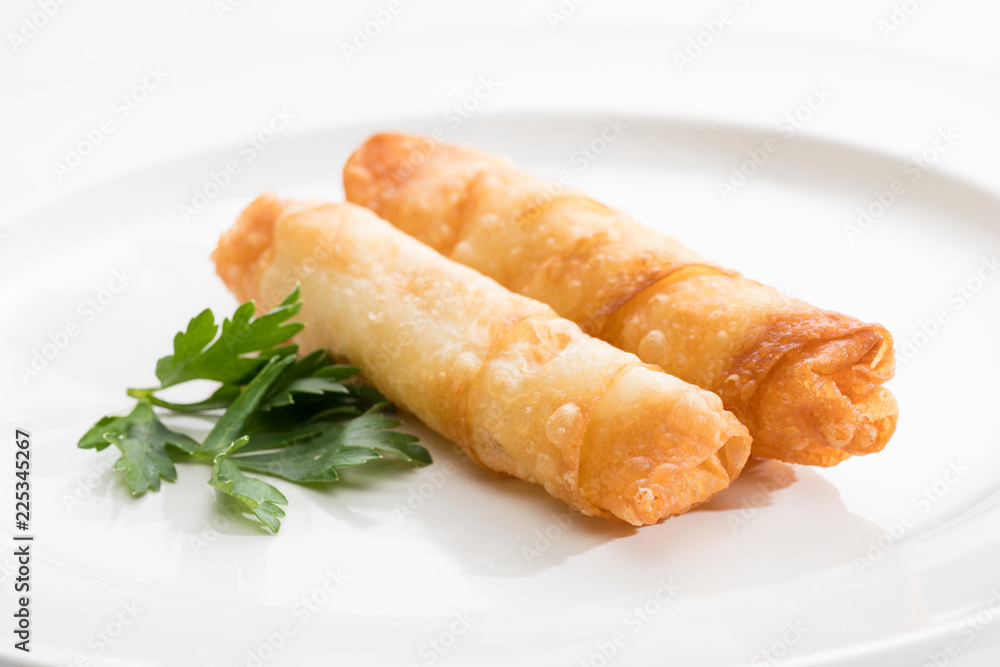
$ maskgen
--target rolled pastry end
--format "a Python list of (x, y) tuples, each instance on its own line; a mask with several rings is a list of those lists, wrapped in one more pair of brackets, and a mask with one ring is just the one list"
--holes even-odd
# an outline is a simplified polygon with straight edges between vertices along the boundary
[(255, 199), (241, 214), (234, 225), (222, 235), (212, 256), (219, 276), (241, 302), (250, 300), (257, 291), (261, 271), (270, 265), (269, 258), (273, 241), (274, 223), (286, 208), (285, 202), (270, 194), (264, 194)]
[(720, 398), (706, 391), (691, 391), (690, 386), (674, 377), (645, 366), (634, 366), (619, 376), (595, 408), (580, 451), (579, 485), (581, 494), (594, 505), (633, 525), (651, 524), (668, 517), (678, 515), (706, 501), (727, 487), (738, 475), (750, 453), (751, 440), (745, 427), (730, 413), (723, 411)]
[(753, 455), (796, 463), (831, 467), (853, 455), (862, 455), (880, 451), (892, 436), (898, 419), (898, 406), (891, 392), (881, 385), (893, 376), (894, 364), (891, 335), (880, 327), (871, 327), (839, 339), (812, 342), (783, 356), (759, 387), (747, 407), (745, 421), (754, 435)]
[[(323, 347), (357, 365), (381, 392), (446, 437), (459, 441), (483, 466), (541, 484), (550, 493), (587, 514), (639, 525), (651, 524), (702, 503), (729, 485), (747, 459), (751, 442), (746, 428), (722, 408), (721, 399), (588, 335), (541, 304), (505, 291), (492, 281), (444, 258), (356, 206), (279, 200), (266, 194), (253, 202), (221, 240), (214, 256), (220, 276), (242, 300), (253, 299), (260, 307), (284, 296), (287, 281), (299, 277), (305, 302), (299, 317), (312, 325), (297, 339), (303, 350)], [(384, 366), (377, 360), (387, 341), (398, 346), (394, 362)], [(309, 258), (318, 262), (312, 270), (302, 268)]]
[(459, 237), (461, 212), (455, 205), (464, 200), (469, 183), (484, 168), (501, 160), (458, 145), (440, 144), (429, 138), (383, 132), (372, 137), (349, 158), (343, 169), (343, 181), (347, 200), (370, 209), (381, 217), (391, 221), (399, 228), (446, 255)]

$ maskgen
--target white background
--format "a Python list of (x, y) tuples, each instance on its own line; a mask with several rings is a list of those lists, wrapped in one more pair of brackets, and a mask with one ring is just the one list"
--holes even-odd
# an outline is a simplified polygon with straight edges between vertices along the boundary
[[(1000, 43), (996, 36), (1000, 5), (982, 0), (903, 2), (896, 0), (825, 2), (762, 0), (701, 3), (612, 1), (472, 3), (437, 0), (401, 1), (401, 11), (350, 60), (342, 50), (387, 2), (341, 3), (245, 1), (228, 12), (210, 0), (151, 3), (71, 0), (16, 51), (8, 36), (41, 10), (39, 2), (6, 1), (0, 11), (0, 121), (0, 263), (18, 253), (19, 229), (7, 223), (68, 196), (176, 157), (205, 154), (204, 173), (218, 166), (217, 156), (257, 129), (276, 107), (291, 109), (297, 118), (290, 134), (306, 136), (313, 130), (347, 123), (422, 117), (446, 126), (448, 111), (470, 95), (484, 78), (499, 83), (477, 114), (549, 113), (659, 116), (769, 130), (805, 102), (817, 85), (832, 92), (832, 99), (810, 117), (800, 134), (905, 158), (928, 146), (940, 127), (951, 127), (962, 137), (934, 168), (994, 193), (1000, 188)], [(67, 176), (60, 179), (53, 167), (90, 130), (111, 113), (115, 100), (141, 81), (148, 66), (164, 72), (166, 79)], [(11, 362), (4, 360), (4, 386), (14, 392), (16, 411), (36, 409), (78, 387), (21, 393)], [(17, 317), (47, 318), (32, 288), (3, 273), (4, 303), (18, 303)], [(734, 17), (691, 63), (680, 68), (675, 58), (725, 10)], [(1000, 662), (1000, 652), (984, 639), (948, 664), (982, 667)], [(839, 489), (852, 512), (868, 498), (843, 475)], [(866, 462), (874, 478), (894, 474), (889, 455)], [(49, 281), (44, 294), (57, 303), (59, 288), (74, 276)], [(912, 10), (895, 30), (885, 26), (904, 3)], [(917, 307), (913, 318), (893, 323), (909, 332), (924, 313)], [(49, 240), (57, 252), (73, 252), (56, 237)], [(21, 342), (11, 324), (5, 324), (12, 339)], [(185, 285), (197, 286), (202, 277), (192, 276)], [(928, 293), (942, 286), (920, 284)], [(220, 206), (217, 218), (232, 217)]]
[[(959, 121), (966, 132), (995, 133), (996, 82), (1000, 76), (1000, 51), (994, 29), (1000, 19), (1000, 5), (983, 0), (909, 2), (902, 27), (885, 29), (900, 1), (796, 2), (792, 0), (744, 0), (713, 3), (591, 0), (562, 3), (564, 21), (552, 20), (560, 3), (519, 1), (496, 3), (420, 0), (402, 1), (397, 15), (360, 55), (347, 62), (340, 46), (389, 2), (270, 2), (246, 0), (228, 12), (210, 0), (152, 3), (71, 0), (15, 53), (9, 36), (41, 9), (37, 1), (5, 1), (0, 22), (6, 35), (0, 53), (0, 107), (6, 126), (0, 211), (14, 211), (85, 182), (87, 169), (60, 183), (53, 178), (52, 163), (151, 64), (171, 63), (169, 85), (193, 93), (186, 108), (162, 108), (166, 102), (152, 98), (89, 161), (125, 168), (158, 142), (182, 152), (211, 140), (218, 145), (258, 123), (261, 110), (277, 102), (306, 109), (319, 98), (337, 98), (339, 119), (308, 117), (303, 122), (315, 124), (375, 113), (391, 117), (422, 110), (440, 114), (466, 94), (480, 75), (491, 74), (503, 82), (502, 93), (490, 101), (490, 111), (612, 108), (695, 113), (701, 117), (772, 125), (794, 105), (811, 83), (824, 82), (837, 92), (837, 105), (809, 129), (819, 134), (869, 138), (888, 148), (911, 151), (928, 124)], [(918, 64), (937, 82), (976, 80), (980, 95), (947, 101), (953, 90), (926, 90), (921, 80), (901, 81), (888, 74), (880, 86), (858, 87), (857, 74), (894, 62)], [(678, 72), (673, 56), (725, 9), (735, 18), (692, 66)], [(212, 81), (244, 79), (248, 117), (219, 117)], [(773, 73), (740, 70), (740, 50), (768, 48), (789, 74), (778, 88)], [(704, 74), (716, 77), (727, 68), (731, 84), (725, 91), (708, 89), (698, 83)], [(294, 63), (302, 77), (272, 81), (267, 72)], [(919, 101), (930, 95), (944, 100), (930, 117)], [(797, 69), (802, 52), (821, 55), (819, 61)], [(413, 59), (386, 56), (411, 51)], [(975, 153), (970, 142), (959, 150)]]

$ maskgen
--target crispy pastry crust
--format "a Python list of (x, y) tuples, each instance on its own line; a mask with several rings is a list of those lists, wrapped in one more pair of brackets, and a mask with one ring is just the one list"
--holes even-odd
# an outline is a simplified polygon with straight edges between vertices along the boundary
[(682, 381), (584, 332), (542, 303), (510, 292), (480, 273), (451, 261), (391, 226), (366, 209), (349, 204), (281, 201), (265, 194), (250, 205), (221, 240), (213, 256), (220, 276), (241, 300), (253, 299), (261, 310), (273, 307), (299, 281), (304, 305), (298, 317), (309, 324), (298, 337), (304, 352), (324, 346), (336, 357), (361, 367), (363, 375), (391, 400), (461, 446), (482, 466), (535, 483), (584, 513), (642, 526), (685, 511), (725, 488), (736, 477), (749, 455), (750, 439), (745, 427), (723, 408), (717, 396)]
[(370, 138), (346, 163), (343, 176), (348, 200), (366, 207), (446, 255), (488, 275), (510, 289), (546, 303), (587, 332), (720, 396), (725, 406), (751, 429), (754, 455), (828, 467), (852, 456), (882, 450), (895, 428), (899, 410), (891, 393), (881, 385), (894, 375), (892, 337), (884, 327), (814, 307), (701, 258), (670, 237), (643, 227), (624, 214), (578, 193), (566, 191), (515, 170), (507, 161), (461, 146), (442, 145), (408, 135), (382, 134)]

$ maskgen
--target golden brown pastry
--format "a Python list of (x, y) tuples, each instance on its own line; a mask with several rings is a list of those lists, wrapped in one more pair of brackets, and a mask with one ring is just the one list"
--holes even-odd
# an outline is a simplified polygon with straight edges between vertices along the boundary
[(304, 305), (297, 318), (309, 323), (297, 340), (304, 352), (324, 346), (336, 357), (360, 367), (363, 375), (391, 400), (446, 437), (457, 441), (474, 460), (493, 470), (533, 482), (584, 513), (641, 525), (686, 511), (724, 489), (739, 472), (749, 455), (750, 435), (716, 397), (587, 334), (542, 303), (512, 293), (480, 273), (449, 260), (388, 224), (366, 209), (349, 204), (283, 201), (266, 195), (253, 202), (221, 240), (213, 256), (220, 276), (240, 300), (253, 299), (260, 311), (274, 307), (299, 281)]
[(754, 455), (828, 467), (849, 457), (881, 450), (892, 435), (899, 412), (894, 398), (882, 385), (894, 375), (892, 337), (884, 327), (811, 306), (697, 256), (673, 238), (640, 226), (624, 213), (609, 208), (578, 192), (551, 193), (540, 180), (515, 170), (507, 161), (461, 146), (437, 144), (426, 138), (382, 133), (369, 139), (348, 161), (343, 172), (346, 196), (447, 256), (491, 276), (507, 288), (546, 303), (587, 332), (720, 396), (725, 404), (751, 431)]

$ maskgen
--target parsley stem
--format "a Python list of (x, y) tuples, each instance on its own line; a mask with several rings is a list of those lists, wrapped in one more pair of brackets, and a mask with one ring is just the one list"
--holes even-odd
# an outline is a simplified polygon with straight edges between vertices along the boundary
[(206, 437), (200, 448), (194, 453), (196, 457), (211, 457), (224, 451), (236, 440), (245, 435), (242, 431), (246, 422), (254, 412), (265, 397), (273, 384), (287, 367), (295, 362), (295, 355), (288, 355), (283, 357), (271, 357), (261, 371), (247, 386), (233, 402)]
[(141, 400), (148, 400), (154, 398), (155, 389), (147, 389), (129, 388), (126, 392), (128, 396)]

